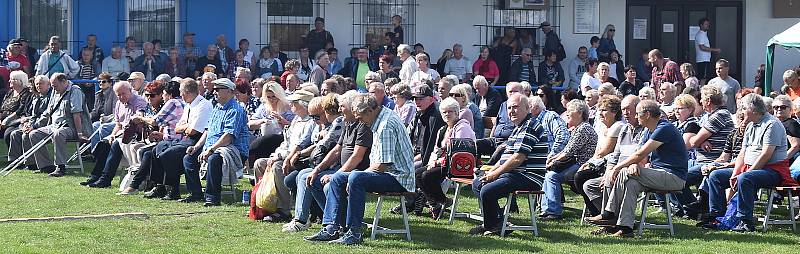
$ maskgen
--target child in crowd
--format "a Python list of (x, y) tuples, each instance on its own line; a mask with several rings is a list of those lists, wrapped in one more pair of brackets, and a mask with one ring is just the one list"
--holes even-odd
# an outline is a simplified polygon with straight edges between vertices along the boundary
[(592, 36), (590, 40), (591, 47), (589, 47), (588, 54), (589, 59), (598, 59), (597, 48), (598, 50), (599, 45), (599, 41), (600, 41), (599, 37), (595, 36)]

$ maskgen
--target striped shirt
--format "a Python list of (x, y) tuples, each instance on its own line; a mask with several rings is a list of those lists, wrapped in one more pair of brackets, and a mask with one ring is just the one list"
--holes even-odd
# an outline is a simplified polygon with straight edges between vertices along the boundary
[(399, 117), (391, 110), (385, 107), (380, 107), (381, 110), (371, 127), (373, 134), (374, 141), (371, 146), (369, 158), (371, 163), (388, 164), (388, 169), (384, 172), (393, 176), (398, 182), (402, 186), (409, 192), (415, 191), (415, 173), (413, 163), (413, 151), (408, 133)]
[(246, 157), (249, 155), (249, 132), (247, 126), (247, 116), (244, 110), (233, 97), (224, 104), (219, 103), (213, 106), (207, 128), (207, 134), (203, 150), (206, 151), (218, 141), (225, 134), (233, 135), (234, 138), (230, 144), (237, 148), (241, 156)]
[(547, 142), (549, 146), (550, 152), (547, 157), (549, 157), (561, 152), (565, 147), (570, 138), (570, 133), (565, 122), (563, 120), (558, 114), (552, 111), (544, 110), (537, 116), (536, 122), (541, 123), (548, 137)]
[(610, 154), (606, 156), (607, 162), (607, 167), (615, 165), (631, 156), (638, 148), (644, 136), (644, 132), (645, 128), (640, 125), (635, 127), (630, 124), (626, 124), (621, 131), (618, 137), (616, 145), (614, 151)]
[(719, 108), (711, 113), (704, 114), (700, 120), (700, 126), (713, 134), (706, 140), (712, 145), (710, 151), (706, 151), (703, 149), (698, 149), (697, 154), (697, 163), (709, 163), (718, 158), (722, 152), (728, 136), (734, 129), (734, 124), (730, 112), (724, 108)]
[(548, 135), (540, 121), (529, 114), (521, 125), (515, 127), (506, 143), (506, 147), (500, 159), (499, 164), (502, 165), (514, 154), (519, 153), (526, 155), (526, 160), (516, 168), (516, 171), (520, 171), (523, 175), (541, 187), (543, 182), (546, 171), (545, 167), (549, 151), (548, 139)]

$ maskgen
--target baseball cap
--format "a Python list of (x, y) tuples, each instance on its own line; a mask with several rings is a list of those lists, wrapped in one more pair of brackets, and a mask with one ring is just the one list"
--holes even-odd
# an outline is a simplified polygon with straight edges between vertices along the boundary
[(132, 72), (127, 79), (130, 80), (139, 78), (144, 79), (145, 79), (145, 75), (141, 72)]
[(433, 95), (433, 90), (427, 85), (419, 85), (415, 87), (414, 88), (412, 92), (412, 96), (416, 98), (428, 97), (432, 97)]
[(9, 41), (9, 45), (21, 44), (21, 43), (19, 39), (13, 39)]
[(213, 81), (211, 82), (214, 84), (214, 88), (226, 88), (231, 90), (235, 90), (236, 86), (235, 85), (230, 79), (226, 78), (221, 78)]
[(540, 27), (551, 26), (551, 24), (547, 21), (543, 21), (540, 25)]
[(297, 101), (301, 100), (306, 102), (310, 102), (314, 97), (314, 96), (315, 95), (308, 91), (302, 90), (298, 90), (291, 94), (292, 95), (287, 96), (287, 100), (292, 101)]

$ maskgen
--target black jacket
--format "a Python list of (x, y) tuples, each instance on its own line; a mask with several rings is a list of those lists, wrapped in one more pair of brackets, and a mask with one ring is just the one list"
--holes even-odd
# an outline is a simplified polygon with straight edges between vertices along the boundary
[[(509, 81), (517, 81), (515, 82), (523, 81), (528, 81), (533, 87), (537, 81), (535, 70), (535, 67), (532, 60), (527, 63), (523, 63), (521, 58), (519, 58), (513, 62), (510, 70), (510, 74)], [(523, 64), (528, 65), (529, 76), (529, 80), (521, 80), (521, 76), (522, 68)]]
[(414, 154), (420, 154), (422, 157), (422, 165), (427, 165), (436, 142), (436, 137), (438, 130), (444, 127), (445, 123), (441, 116), (437, 104), (436, 102), (423, 111), (418, 111), (412, 123), (411, 132), (411, 140), (414, 147)]
[[(500, 107), (504, 100), (504, 96), (498, 92), (495, 88), (491, 87), (490, 86), (486, 94), (486, 100), (487, 108), (484, 117), (497, 117), (498, 112)], [(482, 97), (476, 93), (476, 96), (474, 102), (476, 105), (480, 105)]]

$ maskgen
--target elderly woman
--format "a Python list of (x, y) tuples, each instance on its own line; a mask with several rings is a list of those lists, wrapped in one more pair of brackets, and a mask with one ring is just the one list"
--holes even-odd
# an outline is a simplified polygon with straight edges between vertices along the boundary
[(729, 169), (719, 169), (711, 172), (708, 177), (709, 213), (709, 218), (715, 218), (725, 214), (728, 199), (730, 195), (726, 197), (725, 189), (730, 189), (732, 193), (736, 193), (737, 209), (735, 217), (740, 220), (739, 224), (730, 229), (737, 232), (750, 232), (755, 231), (755, 223), (753, 219), (753, 209), (757, 191), (761, 188), (772, 186), (784, 186), (796, 184), (790, 177), (788, 161), (786, 160), (788, 145), (786, 132), (783, 126), (777, 118), (767, 113), (767, 108), (759, 94), (748, 94), (741, 99), (740, 104), (744, 114), (745, 121), (749, 122), (746, 128), (741, 150), (738, 155), (735, 168)]
[(600, 82), (600, 84), (605, 83), (611, 83), (616, 87), (620, 86), (619, 85), (619, 81), (611, 76), (611, 70), (609, 64), (604, 62), (602, 62), (598, 64), (596, 77)]
[(441, 216), (443, 209), (451, 205), (452, 201), (446, 198), (442, 190), (441, 184), (447, 175), (447, 169), (443, 166), (448, 158), (447, 149), (452, 138), (461, 138), (475, 140), (476, 136), (472, 128), (466, 120), (459, 117), (459, 112), (462, 111), (460, 104), (455, 98), (447, 98), (440, 103), (439, 110), (443, 119), (448, 127), (438, 130), (437, 141), (431, 155), (431, 159), (426, 168), (421, 168), (416, 171), (416, 180), (429, 203), (431, 216), (436, 220)]
[[(164, 172), (153, 172), (152, 169), (163, 170), (163, 167), (151, 167), (152, 163), (152, 151), (157, 142), (164, 140), (173, 140), (180, 139), (182, 135), (175, 133), (175, 126), (182, 115), (185, 104), (181, 99), (179, 90), (180, 86), (178, 82), (168, 82), (161, 90), (157, 97), (161, 97), (161, 101), (166, 101), (157, 113), (153, 115), (134, 116), (130, 120), (139, 123), (143, 123), (148, 126), (156, 127), (158, 129), (149, 133), (147, 139), (148, 145), (137, 147), (132, 145), (128, 151), (123, 148), (126, 159), (131, 167), (138, 167), (129, 186), (120, 192), (119, 195), (129, 195), (137, 192), (142, 182), (149, 178), (152, 181), (159, 183), (163, 182)], [(165, 187), (159, 184), (154, 187), (154, 189), (161, 188)], [(155, 92), (159, 89), (149, 89)]]
[(10, 75), (9, 86), (10, 84), (11, 91), (7, 92), (0, 107), (0, 132), (3, 133), (7, 148), (10, 143), (10, 135), (18, 124), (14, 123), (18, 119), (25, 116), (25, 110), (30, 102), (32, 94), (27, 74), (22, 71), (13, 71)]
[(674, 107), (673, 103), (675, 98), (679, 93), (677, 89), (676, 85), (670, 82), (663, 82), (659, 88), (658, 95), (661, 110), (666, 113), (668, 119), (674, 119), (674, 113), (673, 109)]
[(700, 88), (699, 84), (699, 80), (695, 77), (695, 73), (693, 65), (690, 63), (683, 63), (680, 67), (680, 71), (681, 75), (684, 80), (684, 84), (686, 88), (690, 87), (699, 90)]
[(429, 66), (429, 59), (426, 53), (421, 53), (416, 55), (416, 59), (418, 66), (418, 70), (412, 74), (411, 79), (413, 81), (420, 81), (424, 79), (429, 80), (436, 82), (440, 80), (440, 74)]
[(7, 140), (10, 141), (8, 145), (8, 161), (16, 160), (23, 152), (22, 145), (23, 135), (28, 133), (26, 129), (30, 127), (37, 118), (47, 110), (53, 89), (51, 87), (50, 82), (48, 77), (44, 75), (39, 75), (34, 78), (34, 92), (31, 96), (30, 102), (28, 106), (24, 111), (24, 116), (6, 125), (6, 128), (15, 128)]
[[(690, 147), (698, 148), (697, 159), (698, 164), (705, 164), (710, 163), (721, 155), (726, 139), (730, 132), (734, 130), (734, 125), (731, 113), (724, 107), (725, 103), (723, 94), (717, 86), (704, 86), (701, 90), (701, 99), (700, 104), (706, 113), (701, 118), (699, 122), (701, 127), (697, 134), (689, 139), (689, 143)], [(763, 100), (759, 102), (763, 103)]]
[(649, 87), (643, 87), (645, 88), (641, 88), (638, 93), (638, 98), (639, 96), (640, 100), (656, 100), (656, 93), (654, 89)]
[(290, 104), (282, 87), (275, 81), (266, 82), (262, 95), (262, 104), (251, 117), (248, 123), (249, 129), (257, 134), (252, 136), (258, 136), (250, 143), (249, 160), (249, 165), (252, 166), (256, 159), (265, 158), (277, 149), (280, 144), (284, 139), (283, 134), (284, 127), (290, 123), (294, 118), (294, 114), (290, 109)]
[(567, 125), (570, 130), (570, 138), (565, 148), (559, 153), (549, 159), (547, 163), (547, 168), (542, 189), (545, 191), (545, 197), (541, 200), (542, 212), (539, 216), (542, 221), (553, 220), (562, 220), (563, 205), (561, 201), (562, 190), (561, 185), (562, 182), (572, 182), (574, 176), (579, 167), (585, 163), (592, 157), (598, 141), (598, 135), (588, 122), (589, 114), (589, 107), (584, 101), (578, 100), (572, 100), (567, 105)]
[(412, 94), (410, 89), (408, 85), (404, 83), (401, 83), (392, 87), (391, 92), (393, 96), (392, 98), (395, 102), (395, 106), (394, 111), (400, 118), (407, 129), (411, 124), (417, 111), (416, 105), (412, 99)]
[(783, 75), (783, 80), (784, 84), (781, 89), (781, 91), (785, 91), (784, 93), (790, 96), (791, 99), (794, 100), (800, 97), (800, 75), (794, 70), (790, 69), (785, 71)]
[(484, 134), (484, 127), (482, 117), (478, 108), (478, 106), (473, 103), (473, 95), (471, 86), (467, 84), (459, 84), (451, 89), (449, 96), (454, 98), (458, 102), (461, 109), (460, 117), (470, 123), (470, 125), (478, 138), (483, 138)]
[(582, 196), (588, 211), (588, 214), (593, 216), (600, 214), (601, 209), (586, 193), (583, 188), (584, 184), (591, 179), (597, 178), (602, 176), (605, 170), (605, 156), (613, 152), (615, 149), (620, 132), (625, 124), (622, 120), (621, 100), (618, 96), (610, 95), (601, 97), (597, 107), (599, 113), (595, 122), (600, 124), (595, 129), (598, 139), (594, 154), (586, 163), (582, 165), (574, 175), (574, 191)]
[(300, 90), (287, 97), (291, 104), (291, 109), (295, 116), (284, 135), (285, 139), (269, 158), (261, 158), (255, 161), (253, 168), (255, 172), (256, 179), (261, 179), (264, 174), (273, 174), (276, 184), (278, 195), (278, 212), (264, 217), (264, 221), (275, 222), (288, 222), (291, 218), (291, 197), (288, 187), (283, 183), (285, 176), (295, 170), (301, 151), (311, 145), (311, 138), (316, 129), (317, 125), (312, 117), (308, 114), (308, 108), (310, 101), (315, 97), (307, 91)]
[[(296, 59), (289, 59), (285, 64), (285, 69), (283, 73), (281, 75), (279, 80), (281, 85), (283, 89), (287, 89), (288, 83), (287, 85), (288, 79), (290, 75), (296, 76), (294, 77), (298, 79), (298, 85), (300, 81), (301, 82), (300, 78), (298, 75), (301, 65), (300, 66), (300, 61)], [(293, 89), (289, 89), (292, 90), (293, 92)]]

